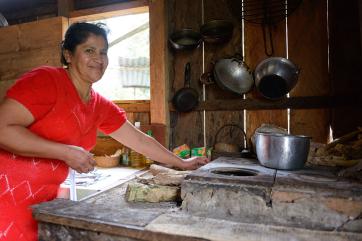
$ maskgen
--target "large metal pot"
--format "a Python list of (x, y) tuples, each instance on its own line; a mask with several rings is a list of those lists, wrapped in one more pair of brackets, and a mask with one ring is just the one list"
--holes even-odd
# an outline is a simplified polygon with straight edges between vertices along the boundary
[(243, 94), (248, 92), (252, 87), (254, 83), (253, 75), (252, 74), (247, 66), (240, 58), (235, 57), (234, 58), (222, 59), (218, 60), (215, 64), (213, 74), (214, 72), (214, 78), (216, 82), (222, 89), (231, 91), (238, 94)]
[(303, 168), (307, 159), (309, 151), (310, 143), (310, 137), (298, 135), (292, 135), (276, 133), (259, 132), (255, 132), (255, 139), (256, 151), (257, 157), (261, 165), (271, 168), (277, 169), (288, 170), (295, 170)]
[(279, 57), (271, 57), (264, 60), (258, 64), (254, 72), (255, 84), (259, 92), (265, 97), (269, 99), (277, 99), (282, 97), (286, 95), (290, 91), (294, 88), (297, 83), (299, 72), (299, 70), (294, 63), (289, 60), (285, 58)]

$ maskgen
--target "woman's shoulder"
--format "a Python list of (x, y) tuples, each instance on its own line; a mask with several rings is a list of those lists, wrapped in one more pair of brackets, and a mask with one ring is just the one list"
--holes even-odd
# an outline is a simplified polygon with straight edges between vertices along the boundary
[(33, 69), (29, 72), (32, 73), (45, 74), (53, 76), (53, 75), (57, 75), (62, 74), (65, 72), (64, 68), (60, 67), (51, 66), (47, 66), (43, 65), (45, 66), (40, 66)]

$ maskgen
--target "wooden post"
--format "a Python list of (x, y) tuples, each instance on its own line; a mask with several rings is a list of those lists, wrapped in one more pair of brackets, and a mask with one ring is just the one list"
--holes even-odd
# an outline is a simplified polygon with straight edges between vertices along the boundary
[(70, 17), (70, 12), (74, 10), (74, 0), (57, 0), (58, 10), (58, 16)]
[[(168, 102), (166, 98), (168, 95), (168, 62), (167, 39), (167, 35), (168, 21), (166, 7), (166, 0), (151, 0), (149, 4), (150, 32), (150, 65), (151, 97), (150, 106), (151, 124), (160, 124), (165, 125), (165, 129), (169, 121)], [(168, 143), (168, 130), (165, 131), (166, 139), (166, 147)]]

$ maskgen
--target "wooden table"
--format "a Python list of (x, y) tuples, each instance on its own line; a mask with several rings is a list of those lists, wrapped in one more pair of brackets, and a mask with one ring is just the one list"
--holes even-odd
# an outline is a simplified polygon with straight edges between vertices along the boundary
[(113, 240), (132, 241), (137, 240), (178, 241), (221, 240), (234, 241), (239, 240), (243, 241), (250, 240), (283, 241), (291, 240), (291, 236), (296, 240), (323, 240), (327, 241), (352, 240), (362, 240), (362, 234), (347, 232), (332, 232), (268, 225), (244, 223), (205, 217), (197, 217), (183, 211), (173, 202), (161, 203), (129, 203), (125, 201), (126, 183), (116, 187), (85, 200), (77, 202), (63, 199), (57, 199), (53, 201), (33, 206), (33, 215), (39, 223), (39, 240), (69, 240), (106, 241)]

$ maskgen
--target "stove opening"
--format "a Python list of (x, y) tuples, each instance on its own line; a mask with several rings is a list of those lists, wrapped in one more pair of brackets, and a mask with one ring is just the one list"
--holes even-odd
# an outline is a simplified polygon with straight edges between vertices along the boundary
[(216, 169), (211, 171), (211, 173), (218, 174), (218, 175), (233, 176), (254, 176), (258, 175), (258, 172), (256, 171), (251, 170), (247, 169), (239, 168), (232, 168), (228, 169)]

